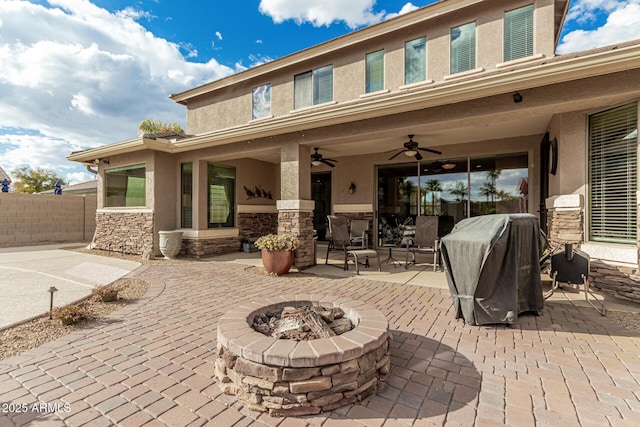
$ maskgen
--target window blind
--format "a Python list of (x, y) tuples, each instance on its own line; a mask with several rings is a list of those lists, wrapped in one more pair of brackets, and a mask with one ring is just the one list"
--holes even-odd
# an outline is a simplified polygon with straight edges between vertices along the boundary
[(333, 99), (333, 68), (331, 65), (313, 70), (313, 101), (314, 105), (332, 101)]
[(475, 48), (476, 46), (476, 22), (472, 22), (455, 28), (451, 29), (451, 74), (453, 74), (474, 69), (476, 60)]
[(405, 84), (417, 83), (426, 80), (426, 37), (422, 37), (405, 43)]
[(376, 92), (384, 89), (384, 50), (380, 50), (366, 55), (366, 93)]
[(302, 74), (296, 75), (294, 78), (294, 109), (298, 109), (308, 107), (312, 105), (312, 72), (307, 72)]
[(627, 243), (636, 243), (637, 208), (636, 203), (637, 177), (637, 104), (633, 103), (595, 114), (590, 117), (590, 240), (597, 241)]
[(533, 55), (533, 5), (529, 5), (505, 13), (504, 20), (504, 60), (509, 61)]

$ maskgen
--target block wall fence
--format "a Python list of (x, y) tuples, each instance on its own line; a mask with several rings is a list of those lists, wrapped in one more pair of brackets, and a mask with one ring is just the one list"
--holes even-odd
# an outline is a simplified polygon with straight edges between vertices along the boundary
[(51, 243), (88, 242), (92, 239), (96, 225), (97, 196), (93, 194), (87, 195), (55, 195), (8, 193), (0, 193), (0, 247), (12, 247)]

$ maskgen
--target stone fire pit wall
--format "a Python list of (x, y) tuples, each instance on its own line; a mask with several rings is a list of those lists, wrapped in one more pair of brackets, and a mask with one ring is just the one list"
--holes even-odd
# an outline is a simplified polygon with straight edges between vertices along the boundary
[[(391, 337), (386, 316), (374, 307), (359, 301), (320, 295), (293, 295), (267, 298), (245, 303), (221, 317), (217, 328), (218, 356), (216, 363), (216, 375), (223, 393), (235, 395), (249, 409), (266, 412), (273, 416), (294, 416), (316, 414), (357, 402), (377, 391), (388, 377), (390, 368), (389, 343)], [(280, 309), (286, 306), (300, 307), (306, 305), (329, 307), (340, 307), (356, 327), (352, 330), (335, 337), (304, 341), (278, 339), (264, 335), (251, 328), (254, 316), (260, 313)]]

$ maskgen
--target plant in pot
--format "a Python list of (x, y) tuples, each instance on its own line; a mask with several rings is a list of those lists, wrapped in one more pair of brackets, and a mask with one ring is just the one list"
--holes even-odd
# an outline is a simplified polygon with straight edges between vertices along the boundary
[(114, 283), (98, 287), (93, 290), (93, 295), (95, 296), (103, 302), (112, 302), (117, 300), (118, 296), (118, 292), (122, 290), (122, 287)]
[(258, 238), (255, 242), (255, 246), (261, 250), (261, 254), (262, 262), (266, 272), (270, 275), (279, 276), (287, 273), (293, 263), (294, 255), (294, 251), (298, 246), (298, 242), (295, 236), (287, 234), (277, 235), (273, 234), (269, 234)]

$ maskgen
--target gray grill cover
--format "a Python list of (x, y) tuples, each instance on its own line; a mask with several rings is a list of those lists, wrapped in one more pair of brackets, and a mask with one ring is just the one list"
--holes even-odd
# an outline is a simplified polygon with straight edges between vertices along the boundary
[(466, 323), (479, 325), (514, 322), (518, 314), (529, 311), (541, 312), (544, 304), (539, 267), (540, 245), (541, 235), (537, 218), (530, 214), (500, 214), (470, 218), (460, 221), (449, 234), (443, 237), (441, 243), (441, 251), (447, 279), (456, 312), (456, 318), (463, 317)]

